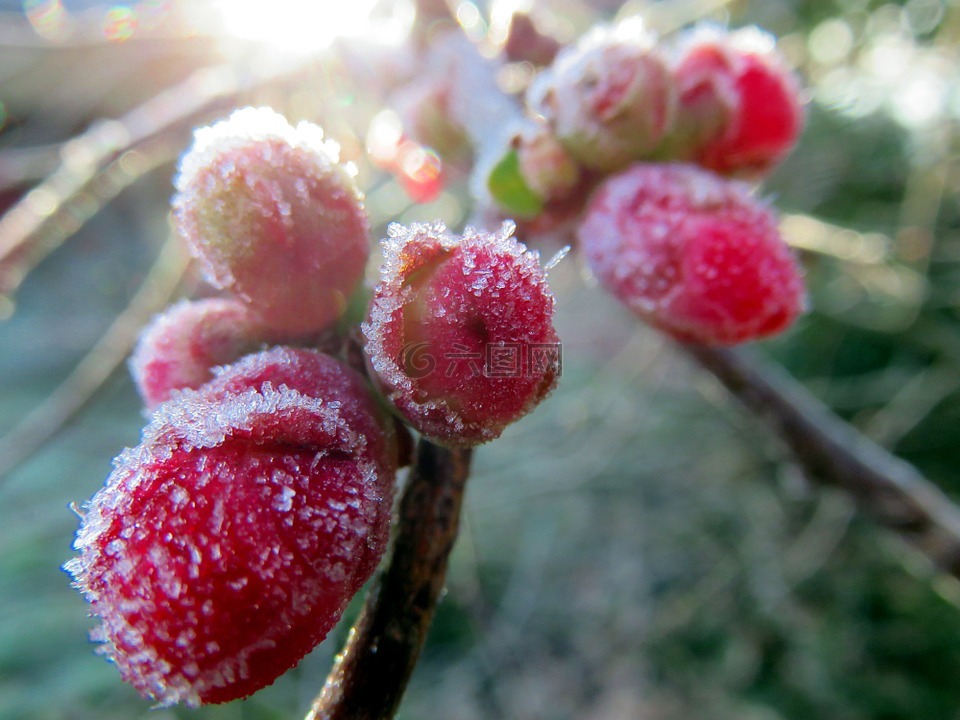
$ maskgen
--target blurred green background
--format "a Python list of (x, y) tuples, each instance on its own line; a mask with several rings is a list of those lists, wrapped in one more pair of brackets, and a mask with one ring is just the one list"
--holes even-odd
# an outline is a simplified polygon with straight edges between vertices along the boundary
[[(446, 593), (400, 718), (540, 718), (585, 720), (735, 718), (742, 720), (955, 720), (960, 717), (960, 586), (859, 515), (844, 494), (810, 486), (763, 427), (655, 334), (641, 327), (586, 279), (575, 257), (551, 271), (564, 354), (562, 386), (542, 407), (478, 454)], [(374, 91), (392, 82), (373, 58), (304, 61), (292, 72), (277, 49), (223, 36), (226, 23), (190, 14), (211, 3), (144, 2), (113, 5), (32, 0), (0, 3), (0, 208), (13, 209), (0, 226), (0, 543), (0, 719), (255, 719), (301, 717), (320, 685), (346, 630), (342, 627), (296, 669), (247, 701), (198, 710), (151, 709), (88, 644), (86, 606), (58, 567), (68, 558), (77, 519), (68, 507), (97, 491), (121, 447), (136, 444), (144, 418), (122, 358), (138, 327), (170, 297), (196, 292), (200, 281), (169, 248), (166, 216), (175, 158), (189, 143), (191, 126), (224, 116), (233, 105), (262, 104), (321, 123), (356, 163), (379, 235), (386, 221), (441, 218), (456, 227), (469, 212), (462, 177), (429, 206), (412, 206), (396, 182), (362, 161), (365, 126), (380, 103)], [(782, 49), (809, 84), (808, 128), (800, 146), (767, 185), (808, 268), (812, 309), (788, 334), (762, 346), (839, 414), (916, 466), (954, 498), (960, 498), (960, 131), (960, 2), (941, 0), (882, 3), (875, 0), (630, 2), (619, 13), (645, 12), (653, 26), (667, 30), (699, 18), (760, 25), (780, 35)], [(545, 0), (533, 4), (543, 27), (567, 39), (616, 10), (616, 2)], [(482, 34), (487, 20), (530, 2), (459, 3), (468, 32)], [(291, 33), (304, 22), (290, 8), (283, 19)], [(121, 126), (100, 121), (121, 116), (148, 102)], [(98, 154), (114, 160), (96, 173)], [(306, 3), (333, 12), (337, 3)]]

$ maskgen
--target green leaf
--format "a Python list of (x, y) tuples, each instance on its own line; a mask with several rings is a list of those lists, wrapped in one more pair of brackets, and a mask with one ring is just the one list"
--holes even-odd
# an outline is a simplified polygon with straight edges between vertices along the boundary
[(520, 173), (518, 156), (516, 150), (510, 150), (495, 166), (491, 172), (488, 181), (488, 188), (493, 198), (506, 210), (522, 217), (533, 217), (539, 214), (543, 208), (543, 202), (529, 187)]

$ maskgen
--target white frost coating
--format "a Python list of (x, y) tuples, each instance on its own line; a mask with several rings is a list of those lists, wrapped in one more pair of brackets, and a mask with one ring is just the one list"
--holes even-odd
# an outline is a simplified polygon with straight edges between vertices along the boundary
[(674, 85), (653, 33), (647, 30), (639, 19), (633, 18), (611, 26), (598, 26), (582, 37), (578, 43), (561, 51), (552, 65), (540, 74), (528, 88), (527, 99), (530, 108), (547, 122), (564, 148), (584, 166), (609, 172), (625, 167), (633, 161), (648, 157), (657, 147), (672, 125), (677, 108), (677, 99)]
[[(466, 423), (462, 415), (442, 400), (414, 398), (415, 384), (400, 365), (402, 354), (392, 344), (403, 331), (397, 324), (396, 314), (415, 297), (415, 289), (406, 284), (410, 270), (449, 252), (451, 261), (460, 263), (464, 277), (471, 283), (471, 292), (478, 297), (499, 298), (508, 281), (515, 286), (510, 291), (523, 292), (525, 283), (531, 283), (552, 309), (555, 299), (546, 284), (538, 252), (529, 250), (513, 236), (517, 226), (510, 220), (504, 222), (498, 232), (490, 233), (467, 226), (462, 237), (450, 234), (442, 222), (414, 223), (407, 227), (393, 222), (388, 228), (388, 238), (381, 240), (383, 262), (368, 321), (361, 326), (367, 341), (365, 348), (372, 367), (385, 387), (386, 395), (409, 416), (441, 418), (452, 434), (476, 433), (486, 440), (497, 438), (501, 430), (480, 425)], [(499, 304), (490, 302), (488, 308), (496, 307), (502, 318), (509, 318), (514, 308), (510, 301)], [(510, 278), (503, 278), (503, 260), (510, 269)], [(498, 283), (490, 283), (496, 276)]]
[[(103, 622), (90, 637), (104, 644), (98, 651), (114, 659), (126, 679), (168, 706), (179, 702), (195, 706), (211, 691), (250, 675), (249, 662), (254, 653), (288, 642), (290, 627), (306, 633), (318, 633), (312, 614), (321, 606), (323, 623), (336, 621), (351, 595), (369, 573), (385, 543), (392, 485), (387, 458), (371, 455), (382, 444), (362, 434), (375, 420), (345, 400), (356, 389), (340, 376), (330, 378), (341, 400), (326, 401), (306, 396), (283, 384), (263, 383), (258, 390), (211, 392), (185, 391), (158, 410), (139, 447), (123, 451), (104, 487), (89, 504), (74, 546), (82, 553), (64, 565)], [(211, 639), (204, 629), (230, 607), (220, 601), (255, 586), (266, 607), (276, 607), (275, 622), (266, 634), (238, 652)], [(261, 556), (241, 556), (248, 532), (260, 540)], [(194, 664), (163, 653), (172, 645), (196, 654)], [(224, 454), (203, 452), (233, 438), (242, 438)], [(244, 444), (263, 442), (261, 451), (243, 455)], [(337, 500), (360, 495), (368, 501), (360, 506)], [(218, 569), (232, 567), (239, 577), (218, 575)], [(333, 512), (327, 500), (342, 505), (344, 512)], [(334, 450), (338, 462), (322, 465)], [(253, 371), (264, 372), (270, 363), (260, 363)], [(350, 456), (352, 463), (340, 463), (342, 452)], [(283, 368), (291, 357), (274, 358)]]
[(783, 62), (776, 51), (776, 36), (757, 26), (747, 26), (731, 32), (726, 25), (704, 21), (677, 35), (671, 46), (671, 59), (676, 60), (698, 46), (720, 43), (728, 47), (747, 53), (764, 56), (777, 62)]
[[(304, 395), (283, 385), (275, 389), (270, 382), (265, 382), (259, 389), (251, 388), (226, 398), (207, 399), (201, 391), (185, 390), (177, 392), (172, 400), (159, 407), (142, 435), (145, 444), (184, 443), (193, 448), (209, 448), (218, 446), (229, 436), (239, 431), (254, 431), (269, 419), (284, 415), (303, 421), (309, 420), (314, 440), (319, 440), (316, 430), (322, 429), (330, 444), (337, 445), (348, 451), (357, 451), (364, 440), (363, 436), (352, 431), (340, 417), (340, 405)], [(120, 462), (125, 466), (137, 466), (143, 459), (138, 455)]]
[[(746, 183), (724, 180), (696, 166), (676, 163), (638, 167), (608, 181), (600, 188), (580, 230), (581, 246), (593, 272), (627, 305), (639, 314), (655, 321), (669, 322), (671, 331), (695, 333), (701, 321), (689, 315), (691, 293), (703, 292), (690, 288), (725, 287), (728, 295), (737, 292), (742, 274), (750, 273), (750, 285), (773, 287), (785, 280), (784, 266), (790, 262), (789, 250), (780, 237), (775, 218), (766, 203), (751, 196), (751, 189)], [(764, 294), (752, 320), (732, 318), (722, 302), (696, 301), (699, 312), (712, 312), (714, 325), (732, 337), (751, 334), (784, 308), (800, 288), (783, 286)], [(700, 242), (696, 263), (685, 260), (695, 239), (724, 236), (723, 242)], [(739, 257), (756, 259), (741, 267)]]
[(528, 89), (527, 100), (532, 108), (545, 114), (544, 102), (551, 91), (555, 90), (558, 76), (564, 78), (563, 84), (570, 87), (589, 76), (594, 55), (605, 48), (616, 45), (632, 48), (639, 52), (647, 52), (657, 46), (658, 35), (646, 27), (641, 17), (633, 17), (613, 25), (597, 25), (582, 36), (575, 45), (569, 46), (560, 52), (551, 66), (537, 77)]
[(275, 496), (274, 507), (278, 512), (287, 513), (293, 508), (293, 499), (296, 495), (296, 491), (292, 488), (287, 486), (282, 487), (279, 495)]
[[(213, 160), (226, 151), (246, 147), (253, 143), (265, 140), (278, 140), (290, 146), (309, 152), (324, 170), (329, 171), (339, 160), (339, 145), (335, 142), (324, 139), (323, 130), (314, 124), (303, 121), (294, 127), (280, 114), (267, 107), (248, 107), (234, 111), (227, 119), (195, 131), (193, 144), (189, 152), (182, 158), (174, 185), (180, 193), (188, 191), (199, 173), (210, 166)], [(224, 167), (223, 172), (230, 173), (230, 167)]]

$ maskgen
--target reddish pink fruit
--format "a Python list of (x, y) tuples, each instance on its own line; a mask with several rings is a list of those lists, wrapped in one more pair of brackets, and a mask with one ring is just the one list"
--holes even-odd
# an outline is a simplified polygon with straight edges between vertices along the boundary
[(91, 634), (128, 682), (163, 705), (219, 703), (249, 695), (292, 667), (329, 632), (351, 598), (375, 569), (387, 541), (396, 458), (394, 444), (381, 428), (379, 413), (361, 377), (333, 359), (313, 351), (278, 348), (246, 358), (222, 371), (199, 391), (185, 391), (158, 409), (139, 446), (120, 455), (109, 479), (88, 505), (75, 545), (80, 555), (65, 565), (103, 623)]
[(280, 334), (305, 334), (322, 330), (339, 317), (363, 273), (368, 254), (368, 221), (359, 191), (347, 170), (336, 162), (336, 146), (323, 142), (321, 129), (306, 122), (292, 128), (283, 117), (266, 108), (249, 108), (233, 113), (228, 120), (197, 131), (192, 149), (182, 158), (173, 205), (176, 227), (202, 264), (210, 282), (237, 295)]
[(625, 22), (612, 29), (598, 29), (588, 34), (575, 46), (560, 53), (551, 67), (544, 71), (530, 87), (528, 101), (534, 111), (546, 119), (554, 133), (570, 154), (586, 167), (608, 172), (621, 169), (637, 159), (648, 157), (659, 145), (672, 126), (675, 112), (676, 98), (672, 77), (651, 36), (635, 22)]
[(537, 256), (514, 238), (509, 223), (496, 235), (468, 229), (463, 237), (449, 235), (442, 224), (391, 225), (389, 238), (383, 242), (384, 264), (364, 332), (367, 338), (366, 351), (387, 395), (417, 431), (440, 443), (467, 447), (498, 437), (505, 427), (535, 407), (555, 386), (560, 371), (558, 338), (552, 325), (554, 302)]
[(747, 185), (727, 180), (692, 165), (639, 164), (604, 182), (591, 201), (577, 235), (591, 270), (614, 295), (645, 320), (680, 339), (710, 344), (732, 344), (764, 337), (786, 329), (803, 309), (805, 296), (800, 270), (790, 249), (780, 235), (773, 212), (750, 196)]
[(169, 399), (174, 390), (198, 388), (212, 378), (214, 367), (232, 362), (253, 351), (266, 339), (266, 332), (252, 311), (243, 303), (234, 299), (211, 298), (195, 301), (183, 301), (172, 306), (156, 317), (142, 334), (130, 362), (132, 374), (146, 407), (150, 410)]
[(730, 33), (714, 29), (697, 29), (682, 43), (673, 73), (680, 95), (676, 143), (680, 154), (720, 173), (760, 174), (768, 171), (792, 150), (802, 130), (803, 115), (799, 83), (775, 48), (774, 38), (754, 27)]

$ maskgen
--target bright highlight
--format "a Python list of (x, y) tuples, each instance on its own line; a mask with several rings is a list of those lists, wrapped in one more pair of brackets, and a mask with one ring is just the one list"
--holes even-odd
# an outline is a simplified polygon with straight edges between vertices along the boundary
[(214, 6), (223, 24), (223, 34), (267, 44), (280, 51), (307, 55), (327, 48), (336, 38), (371, 34), (372, 16), (379, 0), (349, 0), (343, 3), (330, 0), (273, 0), (269, 4), (258, 0), (214, 0)]

